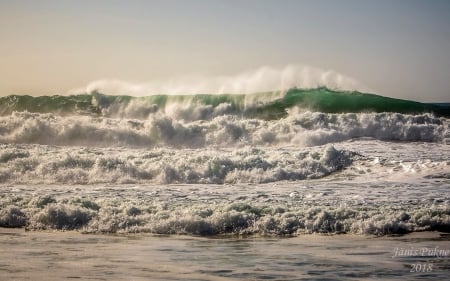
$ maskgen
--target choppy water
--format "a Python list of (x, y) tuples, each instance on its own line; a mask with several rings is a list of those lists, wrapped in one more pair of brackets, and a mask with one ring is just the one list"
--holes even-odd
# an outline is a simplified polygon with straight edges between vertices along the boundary
[[(282, 97), (266, 95), (263, 100), (249, 100), (252, 96), (222, 96), (154, 97), (146, 99), (92, 95), (35, 99), (7, 97), (0, 119), (0, 222), (3, 251), (0, 255), (0, 277), (19, 280), (41, 278), (45, 268), (58, 267), (49, 278), (116, 279), (181, 279), (272, 279), (276, 280), (347, 279), (441, 279), (448, 276), (448, 259), (442, 257), (431, 262), (415, 257), (392, 258), (394, 248), (448, 247), (448, 235), (428, 237), (430, 231), (450, 232), (450, 129), (445, 106), (420, 104), (409, 101), (397, 101), (359, 93), (339, 93), (321, 88), (311, 91), (292, 90)], [(402, 114), (394, 107), (383, 107), (388, 101), (407, 108)], [(388, 235), (402, 235), (409, 233), (423, 238), (394, 238)], [(355, 112), (350, 112), (349, 100), (359, 104)], [(47, 233), (74, 229), (76, 233)], [(371, 101), (377, 106), (370, 112)], [(335, 103), (329, 106), (327, 97)], [(318, 235), (337, 235), (331, 238)]]
[[(30, 229), (76, 229), (88, 233), (144, 232), (148, 233), (204, 235), (229, 234), (293, 235), (308, 233), (401, 234), (416, 231), (431, 230), (448, 231), (450, 224), (450, 175), (449, 162), (450, 148), (447, 144), (430, 143), (388, 142), (366, 139), (359, 139), (329, 146), (300, 149), (291, 147), (279, 148), (253, 154), (251, 149), (246, 154), (239, 150), (231, 151), (217, 150), (216, 155), (202, 149), (202, 160), (195, 164), (197, 171), (212, 159), (216, 161), (223, 155), (232, 155), (240, 165), (270, 165), (271, 160), (264, 160), (264, 153), (278, 162), (275, 172), (270, 169), (228, 170), (233, 160), (223, 161), (215, 164), (214, 173), (208, 178), (192, 177), (194, 183), (168, 184), (154, 183), (151, 177), (148, 183), (136, 181), (131, 177), (137, 168), (122, 162), (137, 154), (138, 162), (143, 161), (148, 152), (125, 149), (88, 149), (21, 145), (21, 150), (30, 154), (15, 160), (21, 170), (31, 166), (27, 161), (35, 161), (35, 167), (9, 178), (17, 182), (3, 184), (0, 193), (0, 222), (2, 226), (24, 226)], [(186, 162), (171, 163), (172, 167), (156, 180), (164, 182), (183, 178), (183, 174), (194, 170), (185, 163), (198, 156), (190, 150), (179, 150), (175, 154), (163, 155), (170, 151), (159, 151), (163, 157), (176, 157)], [(85, 167), (81, 159), (89, 159), (107, 151), (109, 162), (97, 159)], [(151, 160), (149, 167), (156, 169), (159, 162)], [(121, 183), (122, 178), (129, 179), (131, 183)], [(294, 156), (301, 155), (303, 161)]]

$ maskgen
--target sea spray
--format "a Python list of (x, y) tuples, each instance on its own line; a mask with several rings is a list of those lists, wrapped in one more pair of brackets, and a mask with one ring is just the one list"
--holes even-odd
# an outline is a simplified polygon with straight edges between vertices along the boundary
[(431, 113), (437, 116), (450, 117), (450, 108), (448, 104), (430, 104), (391, 98), (355, 91), (345, 91), (319, 87), (320, 88), (303, 89), (275, 90), (267, 92), (240, 94), (204, 94), (200, 93), (188, 95), (169, 95), (162, 93), (139, 97), (129, 96), (126, 92), (121, 95), (106, 95), (96, 91), (91, 93), (69, 96), (40, 96), (36, 97), (13, 95), (0, 98), (0, 115), (8, 115), (15, 111), (24, 111), (42, 113), (53, 113), (59, 115), (81, 115), (102, 116), (116, 118), (126, 118), (147, 119), (149, 115), (158, 112), (168, 115), (178, 120), (206, 120), (223, 115), (232, 115), (269, 120), (285, 118), (289, 109), (296, 107), (304, 111), (322, 112), (329, 113), (394, 112), (406, 114), (418, 114)]
[(308, 233), (400, 234), (426, 230), (450, 231), (448, 185), (450, 168), (448, 105), (419, 103), (356, 92), (341, 91), (322, 88), (294, 89), (253, 94), (154, 95), (141, 97), (105, 95), (95, 91), (83, 95), (42, 97), (12, 96), (0, 98), (0, 226), (33, 229), (76, 230), (95, 233), (123, 233), (138, 232), (198, 235), (225, 234), (294, 235)]
[(158, 94), (179, 95), (191, 95), (201, 93), (207, 93), (216, 95), (225, 94), (249, 94), (262, 92), (285, 91), (292, 88), (316, 88), (322, 86), (334, 89), (345, 90), (367, 90), (367, 87), (355, 79), (346, 75), (330, 70), (324, 70), (308, 66), (296, 65), (290, 65), (280, 68), (266, 66), (229, 76), (186, 75), (179, 77), (174, 77), (169, 80), (153, 81), (146, 83), (131, 82), (115, 79), (103, 79), (91, 82), (85, 87), (69, 91), (70, 94), (101, 92), (113, 95), (129, 94), (135, 96), (145, 96)]

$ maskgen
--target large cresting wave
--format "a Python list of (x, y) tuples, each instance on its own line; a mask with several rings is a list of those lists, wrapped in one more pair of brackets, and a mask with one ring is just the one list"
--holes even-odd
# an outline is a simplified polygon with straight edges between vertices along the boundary
[(107, 95), (95, 92), (88, 94), (65, 96), (42, 96), (38, 97), (15, 95), (0, 98), (0, 115), (8, 115), (15, 111), (24, 111), (36, 113), (54, 113), (60, 115), (76, 115), (80, 114), (96, 116), (147, 119), (150, 115), (158, 112), (173, 115), (178, 119), (189, 120), (205, 120), (221, 115), (229, 114), (261, 119), (272, 120), (286, 117), (288, 110), (295, 107), (305, 111), (332, 113), (387, 112), (392, 112), (408, 114), (419, 114), (430, 113), (436, 116), (450, 117), (450, 106), (446, 104), (433, 104), (423, 103), (407, 100), (395, 99), (367, 93), (333, 90), (323, 87), (311, 89), (291, 89), (287, 91), (280, 91), (252, 94), (223, 94), (213, 95), (209, 94), (187, 95), (154, 95), (143, 97), (136, 97), (125, 95)]

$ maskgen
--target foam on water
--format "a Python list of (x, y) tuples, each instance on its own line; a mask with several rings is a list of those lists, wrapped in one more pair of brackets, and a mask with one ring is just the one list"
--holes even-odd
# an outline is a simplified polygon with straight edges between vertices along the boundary
[(79, 184), (106, 183), (235, 183), (243, 182), (256, 183), (275, 182), (285, 180), (298, 180), (310, 178), (321, 178), (346, 167), (352, 163), (352, 153), (329, 146), (306, 150), (274, 148), (254, 148), (246, 147), (239, 149), (182, 149), (174, 150), (161, 148), (149, 151), (140, 149), (60, 147), (29, 145), (1, 145), (0, 164), (0, 181), (4, 183), (22, 184), (47, 183)]
[[(85, 232), (127, 233), (134, 232), (199, 235), (223, 234), (294, 235), (309, 233), (398, 234), (428, 230), (450, 231), (450, 198), (448, 192), (450, 185), (450, 147), (444, 144), (430, 143), (387, 142), (368, 139), (361, 139), (324, 146), (301, 149), (295, 146), (228, 149), (153, 149), (57, 147), (37, 145), (2, 145), (2, 185), (0, 189), (0, 227), (25, 227), (29, 229), (73, 229)], [(181, 184), (175, 185), (157, 185), (168, 182)]]
[(283, 145), (312, 146), (343, 141), (354, 138), (369, 137), (383, 140), (410, 141), (446, 142), (449, 134), (447, 120), (429, 115), (407, 115), (396, 113), (358, 113), (332, 114), (291, 110), (287, 117), (278, 120), (266, 121), (259, 119), (240, 118), (232, 115), (219, 116), (209, 120), (185, 121), (163, 114), (157, 113), (144, 120), (78, 116), (74, 117), (64, 117), (51, 114), (27, 113), (14, 113), (9, 116), (0, 117), (0, 143), (24, 144), (95, 146), (103, 147), (112, 146), (144, 147), (148, 148), (161, 147), (184, 147), (195, 148), (211, 146), (229, 146), (262, 145), (266, 146)]
[[(130, 233), (139, 232), (163, 234), (179, 234), (200, 235), (223, 234), (295, 235), (309, 233), (346, 233), (383, 235), (388, 234), (400, 234), (416, 231), (431, 230), (450, 231), (450, 199), (446, 193), (447, 186), (441, 186), (432, 181), (419, 185), (402, 185), (397, 182), (366, 182), (366, 188), (359, 183), (335, 184), (325, 181), (306, 181), (304, 186), (297, 183), (282, 183), (278, 187), (265, 185), (215, 185), (201, 186), (197, 185), (143, 186), (122, 185), (118, 186), (102, 185), (82, 186), (40, 186), (36, 189), (29, 186), (16, 186), (16, 190), (2, 193), (0, 197), (0, 226), (26, 226), (29, 230), (54, 229), (65, 230), (72, 229), (94, 233)], [(427, 191), (424, 186), (432, 187), (432, 191)], [(38, 192), (33, 196), (30, 189)]]
[(356, 92), (338, 92), (323, 87), (309, 90), (293, 89), (284, 92), (238, 95), (201, 95), (179, 96), (158, 95), (147, 97), (109, 96), (96, 93), (65, 97), (36, 97), (10, 96), (1, 99), (0, 114), (0, 227), (25, 227), (32, 230), (49, 229), (115, 233), (143, 232), (148, 233), (200, 235), (224, 234), (295, 235), (309, 233), (398, 234), (427, 230), (450, 231), (450, 199), (448, 194), (450, 169), (448, 106), (424, 104)]

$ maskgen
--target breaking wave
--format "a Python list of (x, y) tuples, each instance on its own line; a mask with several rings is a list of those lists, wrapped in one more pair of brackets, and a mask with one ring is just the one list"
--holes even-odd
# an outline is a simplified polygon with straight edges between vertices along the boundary
[[(308, 190), (296, 188), (296, 192), (288, 193), (283, 189), (266, 191), (261, 189), (255, 191), (251, 189), (239, 197), (233, 197), (233, 189), (214, 191), (221, 188), (213, 186), (205, 190), (195, 187), (140, 187), (126, 186), (122, 189), (93, 186), (94, 192), (76, 186), (66, 189), (57, 187), (47, 195), (32, 196), (12, 194), (0, 197), (0, 227), (25, 227), (34, 230), (46, 229), (69, 230), (79, 230), (86, 233), (138, 233), (205, 235), (230, 234), (237, 235), (295, 235), (313, 233), (346, 233), (379, 235), (394, 234), (403, 234), (414, 231), (450, 231), (450, 208), (447, 202), (425, 198), (402, 202), (377, 200), (374, 204), (349, 198), (329, 198), (325, 192), (316, 192), (315, 196), (311, 197)], [(82, 195), (74, 196), (71, 191), (74, 187)]]
[[(12, 96), (0, 98), (0, 227), (26, 227), (30, 229), (72, 229), (95, 233), (139, 232), (194, 235), (225, 234), (295, 235), (305, 233), (401, 234), (413, 231), (431, 230), (450, 231), (450, 212), (447, 192), (450, 162), (446, 153), (450, 137), (450, 108), (448, 104), (427, 104), (357, 92), (342, 92), (322, 87), (255, 94), (183, 95), (157, 95), (142, 97), (104, 95), (95, 91), (84, 95), (42, 97)], [(402, 180), (398, 187), (390, 183), (398, 178)], [(394, 159), (383, 158), (384, 154), (395, 155)], [(404, 179), (419, 180), (411, 185)], [(314, 188), (303, 187), (307, 183), (314, 183)]]
[(155, 95), (144, 97), (135, 97), (123, 95), (116, 96), (106, 95), (96, 92), (89, 94), (69, 96), (45, 96), (35, 97), (14, 95), (0, 98), (0, 115), (8, 115), (16, 111), (23, 111), (41, 113), (52, 113), (60, 115), (83, 115), (127, 118), (146, 119), (155, 113), (163, 113), (179, 120), (193, 121), (198, 120), (208, 120), (215, 117), (225, 115), (232, 115), (269, 120), (284, 118), (288, 115), (288, 110), (295, 107), (305, 111), (328, 113), (390, 112), (409, 114), (418, 114), (431, 113), (436, 116), (450, 117), (450, 106), (446, 104), (429, 104), (391, 98), (358, 92), (338, 91), (322, 87), (311, 89), (295, 89), (254, 94), (226, 94), (210, 95), (206, 94), (192, 95)]
[(398, 113), (356, 113), (334, 114), (291, 110), (290, 114), (285, 118), (277, 120), (265, 120), (239, 117), (231, 115), (218, 116), (212, 119), (184, 122), (163, 114), (154, 114), (146, 120), (84, 116), (70, 116), (64, 117), (52, 114), (16, 112), (8, 116), (0, 117), (0, 143), (19, 144), (40, 144), (45, 145), (102, 147), (117, 146), (152, 148), (164, 147), (179, 148), (200, 148), (212, 146), (238, 147), (249, 146), (278, 146), (283, 145), (314, 146), (343, 141), (355, 138), (367, 137), (391, 141), (410, 141), (445, 142), (449, 136), (447, 120), (429, 115), (406, 115)]
[(186, 149), (179, 150), (159, 149), (150, 151), (127, 149), (102, 149), (28, 146), (19, 147), (2, 145), (0, 156), (0, 183), (29, 184), (43, 183), (50, 184), (136, 183), (154, 183), (161, 184), (184, 183), (216, 184), (231, 183), (262, 183), (282, 181), (321, 178), (346, 167), (352, 163), (352, 152), (337, 150), (331, 146), (305, 150), (291, 149), (266, 149), (250, 148), (221, 150), (215, 149), (198, 150)]

